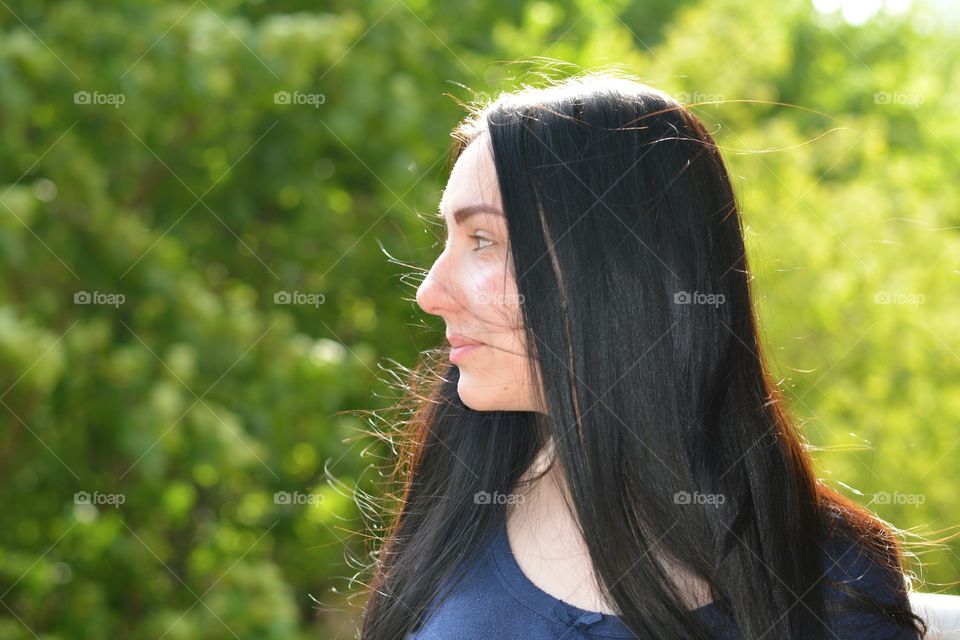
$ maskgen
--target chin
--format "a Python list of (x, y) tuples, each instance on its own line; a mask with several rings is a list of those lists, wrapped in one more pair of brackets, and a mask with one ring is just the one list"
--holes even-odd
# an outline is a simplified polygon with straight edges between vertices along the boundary
[(487, 391), (479, 391), (470, 381), (469, 377), (461, 374), (458, 384), (458, 395), (465, 406), (475, 411), (508, 411), (523, 410), (515, 398), (507, 398), (502, 395), (492, 394)]
[(462, 371), (458, 384), (458, 393), (463, 404), (474, 411), (487, 411), (502, 410), (502, 399), (490, 397), (490, 394), (478, 391), (475, 386), (471, 383), (469, 375), (465, 375)]
[(473, 391), (472, 386), (469, 382), (464, 380), (464, 376), (462, 372), (458, 385), (458, 395), (465, 406), (475, 411), (488, 411), (486, 399), (482, 397), (478, 397)]

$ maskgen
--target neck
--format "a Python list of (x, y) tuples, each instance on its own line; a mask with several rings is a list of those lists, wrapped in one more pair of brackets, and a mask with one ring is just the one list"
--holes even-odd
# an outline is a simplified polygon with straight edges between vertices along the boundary
[[(508, 529), (520, 552), (537, 556), (539, 562), (560, 561), (577, 565), (576, 559), (584, 559), (586, 564), (579, 573), (581, 580), (590, 583), (593, 590), (586, 601), (602, 611), (609, 613), (613, 608), (601, 597), (589, 571), (589, 555), (574, 514), (560, 463), (556, 457), (552, 439), (537, 455), (523, 476), (516, 490), (523, 498), (507, 506)], [(692, 609), (706, 604), (712, 600), (708, 585), (692, 572), (654, 550), (653, 555), (673, 583), (684, 596), (685, 604)]]

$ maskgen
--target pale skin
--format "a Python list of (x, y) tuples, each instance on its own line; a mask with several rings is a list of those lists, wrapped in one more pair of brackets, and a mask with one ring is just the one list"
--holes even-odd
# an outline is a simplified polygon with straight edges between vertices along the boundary
[[(541, 411), (529, 371), (519, 312), (520, 301), (511, 267), (507, 230), (492, 152), (485, 133), (468, 145), (455, 164), (439, 205), (448, 232), (447, 243), (416, 293), (417, 304), (427, 313), (443, 317), (448, 333), (461, 335), (484, 344), (466, 355), (459, 364), (458, 394), (465, 405), (475, 410)], [(555, 464), (548, 473), (523, 491), (523, 500), (511, 505), (507, 517), (507, 531), (511, 549), (523, 573), (543, 592), (583, 609), (611, 614), (616, 613), (593, 578), (591, 561), (577, 524), (564, 501), (565, 489), (559, 464)], [(711, 602), (703, 583), (679, 568), (668, 571), (685, 595), (689, 609)], [(549, 460), (553, 452), (545, 450), (527, 473), (534, 476)], [(454, 213), (468, 207), (478, 211), (465, 217)]]

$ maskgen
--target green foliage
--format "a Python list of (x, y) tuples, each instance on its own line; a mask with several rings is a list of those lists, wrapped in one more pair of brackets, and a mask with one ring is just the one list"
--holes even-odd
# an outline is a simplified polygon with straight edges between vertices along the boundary
[[(928, 6), (854, 25), (799, 3), (775, 10), (726, 0), (691, 2), (376, 2), (85, 2), (4, 2), (0, 11), (0, 398), (0, 491), (5, 509), (0, 534), (0, 638), (292, 638), (349, 634), (352, 612), (340, 600), (364, 550), (356, 504), (325, 480), (325, 466), (345, 487), (369, 485), (355, 432), (364, 425), (344, 409), (376, 408), (388, 400), (379, 366), (386, 357), (411, 365), (419, 350), (439, 340), (438, 325), (412, 305), (413, 287), (384, 253), (426, 268), (435, 256), (433, 232), (416, 213), (435, 209), (443, 181), (449, 132), (463, 112), (457, 103), (508, 88), (530, 70), (556, 75), (612, 63), (684, 98), (714, 130), (731, 164), (743, 210), (759, 306), (771, 354), (793, 410), (802, 417), (825, 480), (861, 491), (857, 498), (899, 527), (946, 527), (958, 509), (956, 424), (960, 423), (960, 320), (955, 312), (959, 210), (956, 32)], [(957, 573), (952, 552), (924, 555), (928, 592)], [(570, 67), (543, 66), (534, 56), (564, 59)]]

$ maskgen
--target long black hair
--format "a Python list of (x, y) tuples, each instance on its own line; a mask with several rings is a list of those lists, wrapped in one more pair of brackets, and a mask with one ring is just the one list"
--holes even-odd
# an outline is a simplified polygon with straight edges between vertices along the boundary
[(671, 557), (710, 585), (711, 594), (737, 622), (743, 638), (813, 639), (826, 637), (823, 554), (828, 540), (839, 534), (856, 543), (889, 578), (894, 597), (883, 602), (841, 584), (856, 606), (924, 635), (926, 624), (910, 610), (900, 547), (889, 526), (817, 479), (805, 444), (786, 411), (765, 360), (756, 324), (739, 211), (721, 152), (701, 121), (669, 95), (621, 74), (587, 73), (539, 88), (526, 86), (473, 109), (453, 132), (452, 160), (472, 142), (491, 145), (504, 210), (532, 379), (542, 381), (538, 399), (547, 412), (473, 411), (457, 397), (458, 367), (444, 363), (445, 347), (425, 352), (409, 377), (409, 396), (400, 404), (403, 430), (392, 481), (398, 490), (383, 503), (394, 507), (382, 534), (360, 626), (361, 640), (401, 639), (421, 624), (428, 607), (463, 560), (480, 550), (507, 507), (498, 503), (477, 505), (477, 492), (512, 494), (545, 444), (552, 443), (598, 581), (626, 626), (640, 638), (708, 638), (708, 632), (686, 606), (656, 556)]

